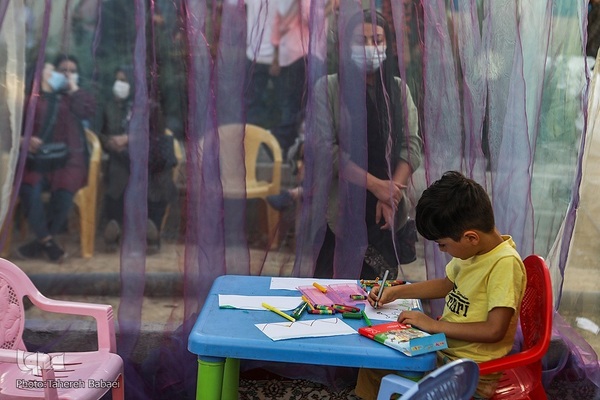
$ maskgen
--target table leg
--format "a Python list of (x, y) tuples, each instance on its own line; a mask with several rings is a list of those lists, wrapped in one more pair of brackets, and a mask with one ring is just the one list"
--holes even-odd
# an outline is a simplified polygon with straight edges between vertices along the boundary
[(198, 371), (196, 395), (196, 400), (221, 400), (221, 394), (222, 390), (225, 365), (225, 359), (210, 357), (198, 359), (199, 366)]
[(238, 391), (239, 385), (239, 372), (240, 360), (238, 359), (227, 358), (225, 365), (225, 369), (224, 373), (222, 390), (221, 395), (221, 400), (238, 399), (239, 395)]

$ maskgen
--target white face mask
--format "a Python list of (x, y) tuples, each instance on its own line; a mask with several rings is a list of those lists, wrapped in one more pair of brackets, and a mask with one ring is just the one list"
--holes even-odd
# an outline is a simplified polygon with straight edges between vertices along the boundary
[(72, 84), (77, 85), (78, 85), (78, 81), (79, 77), (77, 73), (72, 73), (69, 79)]
[(368, 45), (364, 46), (360, 45), (353, 45), (351, 48), (351, 58), (357, 67), (361, 68), (365, 68), (367, 72), (374, 72), (378, 70), (383, 62), (386, 58), (386, 46), (381, 46), (377, 47), (372, 45)]
[(65, 75), (61, 73), (54, 71), (52, 71), (50, 77), (49, 77), (47, 82), (54, 92), (57, 92), (62, 90), (66, 88), (67, 84), (67, 79)]
[(125, 99), (129, 96), (130, 88), (130, 84), (126, 82), (118, 80), (114, 82), (113, 89), (113, 93), (117, 98), (121, 99)]

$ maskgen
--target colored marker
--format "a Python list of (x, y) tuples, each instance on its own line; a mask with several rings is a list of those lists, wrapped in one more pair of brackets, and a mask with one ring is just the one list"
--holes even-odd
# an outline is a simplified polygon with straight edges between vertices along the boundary
[(354, 294), (349, 297), (353, 300), (365, 300), (367, 296), (358, 294)]
[(345, 313), (348, 312), (360, 312), (360, 308), (344, 305), (338, 304), (334, 304), (333, 307), (333, 309), (339, 312)]
[(334, 314), (334, 312), (333, 310), (329, 310), (318, 309), (314, 310), (309, 310), (308, 312), (311, 314), (324, 314), (329, 315)]
[(346, 312), (341, 314), (343, 318), (358, 319), (363, 319), (363, 313), (361, 312)]
[(313, 286), (319, 290), (323, 293), (327, 293), (327, 288), (325, 288), (325, 287), (321, 285), (316, 282), (315, 283), (314, 281)]
[(372, 326), (372, 324), (370, 320), (367, 316), (364, 310), (362, 312), (362, 317), (364, 318), (365, 322), (367, 325), (368, 326)]
[(335, 311), (333, 307), (325, 305), (315, 305), (314, 308), (318, 310), (328, 310)]
[(311, 310), (314, 310), (315, 308), (308, 298), (307, 297), (303, 295), (302, 298), (303, 301), (306, 302)]
[(262, 305), (265, 308), (291, 321), (291, 322), (295, 322), (296, 321), (295, 318), (292, 317), (286, 314), (274, 307), (268, 304), (263, 302)]
[(296, 319), (299, 319), (302, 314), (306, 309), (308, 305), (309, 304), (304, 301), (292, 311), (292, 317)]
[(378, 308), (378, 306), (379, 300), (380, 300), (383, 293), (385, 287), (385, 283), (389, 274), (389, 270), (386, 270), (383, 277), (382, 282), (379, 289), (376, 300), (374, 304), (374, 308)]

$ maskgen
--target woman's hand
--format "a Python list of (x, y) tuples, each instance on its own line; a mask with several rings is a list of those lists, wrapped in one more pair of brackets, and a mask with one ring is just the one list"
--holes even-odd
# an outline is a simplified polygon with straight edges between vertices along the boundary
[(117, 135), (113, 136), (108, 139), (107, 144), (108, 149), (109, 149), (115, 152), (120, 152), (125, 151), (128, 145), (128, 135), (126, 134), (120, 134), (122, 135)]
[(407, 186), (396, 182), (391, 180), (383, 180), (376, 178), (373, 179), (373, 184), (368, 186), (367, 189), (380, 201), (388, 204), (388, 205), (397, 207), (399, 203), (403, 196), (403, 191)]
[(36, 153), (41, 145), (43, 144), (43, 141), (38, 137), (33, 136), (30, 138), (28, 150), (31, 153)]
[(397, 212), (397, 206), (391, 206), (387, 203), (381, 202), (383, 201), (378, 201), (376, 207), (376, 222), (378, 225), (383, 217), (385, 223), (379, 228), (383, 230), (386, 229), (390, 229), (392, 228), (396, 212)]

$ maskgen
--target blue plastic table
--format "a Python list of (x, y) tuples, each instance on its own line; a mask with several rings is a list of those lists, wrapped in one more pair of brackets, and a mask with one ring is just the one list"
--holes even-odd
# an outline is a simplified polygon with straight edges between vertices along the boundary
[[(258, 329), (254, 324), (286, 321), (282, 317), (272, 312), (231, 309), (219, 309), (218, 294), (265, 296), (299, 296), (299, 292), (291, 290), (270, 290), (271, 277), (226, 275), (218, 277), (213, 284), (205, 303), (188, 339), (188, 350), (197, 355), (199, 363), (196, 396), (197, 400), (237, 399), (239, 375), (239, 359), (245, 359), (335, 366), (376, 368), (421, 373), (435, 369), (435, 353), (409, 357), (397, 351), (358, 334), (326, 337), (293, 339), (273, 341)], [(344, 319), (343, 321), (355, 329), (364, 326), (364, 320)], [(316, 315), (304, 313), (301, 319), (331, 318), (331, 315)]]

